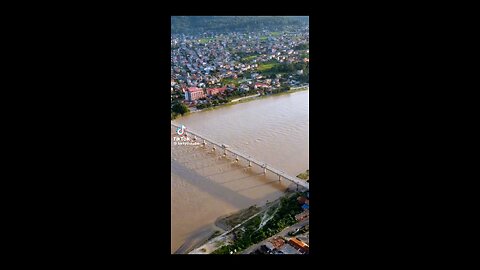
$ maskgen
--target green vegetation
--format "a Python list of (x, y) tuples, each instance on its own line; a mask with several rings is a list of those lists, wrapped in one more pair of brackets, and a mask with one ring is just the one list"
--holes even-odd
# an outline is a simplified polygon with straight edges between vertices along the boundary
[(305, 170), (307, 171), (303, 173), (301, 173), (298, 175), (296, 176), (299, 178), (304, 180), (308, 180), (309, 178), (309, 170)]
[[(218, 106), (222, 104), (228, 103), (229, 101), (228, 99), (217, 96), (212, 99), (207, 101), (206, 103), (200, 104), (199, 104), (195, 107), (200, 110), (213, 107)], [(203, 100), (205, 100), (204, 98)]]
[(247, 63), (254, 59), (258, 56), (258, 54), (254, 52), (243, 52), (237, 51), (233, 53), (235, 54), (235, 56), (240, 58), (239, 62), (240, 61), (242, 63)]
[(208, 43), (210, 40), (213, 40), (213, 38), (201, 38), (200, 40), (199, 38), (199, 43), (202, 44)]
[(266, 40), (269, 38), (265, 36), (262, 36), (258, 39), (261, 40)]
[(207, 242), (212, 239), (220, 235), (221, 233), (221, 231), (217, 230), (205, 241)]
[(294, 50), (304, 50), (309, 49), (309, 44), (307, 43), (303, 43), (305, 44), (300, 44), (294, 47)]
[(259, 64), (257, 71), (262, 74), (266, 76), (280, 74), (292, 74), (296, 76), (295, 72), (299, 70), (303, 70), (303, 75), (298, 75), (297, 80), (303, 83), (309, 83), (309, 64), (304, 62), (290, 63), (284, 63), (286, 62), (281, 63), (273, 61), (270, 61), (265, 63)]
[(239, 85), (239, 79), (237, 78), (238, 79), (230, 78), (222, 78), (224, 79), (220, 79), (222, 80), (220, 81), (222, 85), (228, 85), (232, 84), (236, 86), (237, 88)]
[(237, 89), (237, 90), (232, 91), (227, 93), (226, 96), (227, 97), (229, 101), (233, 99), (234, 99), (247, 96), (256, 94), (257, 92), (257, 90), (253, 89), (251, 89), (247, 91), (242, 91)]
[[(262, 227), (259, 229), (262, 214), (250, 220), (243, 226), (244, 231), (236, 229), (235, 234), (235, 243), (221, 247), (211, 254), (229, 254), (235, 250), (239, 252), (254, 244), (261, 242), (263, 240), (276, 234), (285, 228), (296, 223), (295, 215), (303, 211), (302, 210), (296, 199), (301, 193), (295, 193), (293, 196), (280, 198), (280, 206), (274, 206), (267, 210), (269, 214), (274, 214), (272, 218)], [(275, 207), (279, 207), (275, 213)]]
[(254, 205), (255, 206), (250, 206), (249, 208), (243, 209), (233, 214), (226, 217), (220, 219), (216, 221), (217, 226), (218, 226), (225, 229), (226, 230), (230, 229), (246, 220), (259, 212), (260, 212), (261, 208), (258, 207)]
[(271, 70), (275, 67), (279, 65), (279, 63), (271, 62), (266, 62), (258, 65), (257, 70), (257, 71), (262, 72), (267, 72)]
[(256, 31), (269, 28), (273, 30), (278, 31), (291, 27), (298, 27), (308, 25), (308, 16), (171, 16), (171, 31), (173, 34), (184, 33), (199, 33), (208, 31), (219, 32), (250, 31)]
[(241, 59), (241, 62), (245, 63), (249, 62), (253, 60), (258, 56), (256, 55), (250, 55), (252, 56), (245, 57)]
[(282, 34), (279, 32), (271, 32), (270, 34), (273, 36), (278, 36)]
[[(237, 98), (256, 94), (258, 91), (253, 89), (246, 92), (242, 92), (238, 90), (232, 92), (228, 92), (223, 98), (219, 98), (219, 106), (214, 106), (209, 102), (206, 104), (200, 104), (195, 107), (198, 109), (205, 109), (207, 110), (211, 109), (215, 109), (216, 107), (234, 105), (236, 104), (248, 102), (256, 99), (263, 98), (270, 96), (270, 94), (262, 93), (261, 91), (261, 95), (255, 98), (245, 99), (231, 103), (230, 101)], [(298, 91), (306, 90), (308, 87), (303, 87), (292, 89), (288, 85), (284, 85), (279, 88), (281, 89), (276, 89), (272, 90), (271, 94), (279, 95), (292, 93)]]
[(178, 114), (183, 115), (186, 113), (190, 112), (189, 111), (188, 107), (184, 104), (179, 102), (175, 102), (171, 108), (171, 111), (172, 117), (176, 117)]

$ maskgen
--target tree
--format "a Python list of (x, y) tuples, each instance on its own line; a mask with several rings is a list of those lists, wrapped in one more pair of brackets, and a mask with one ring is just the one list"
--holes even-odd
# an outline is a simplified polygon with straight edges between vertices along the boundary
[(187, 106), (185, 104), (177, 102), (177, 103), (174, 104), (172, 108), (172, 111), (179, 114), (183, 115), (188, 112), (189, 112), (189, 110)]

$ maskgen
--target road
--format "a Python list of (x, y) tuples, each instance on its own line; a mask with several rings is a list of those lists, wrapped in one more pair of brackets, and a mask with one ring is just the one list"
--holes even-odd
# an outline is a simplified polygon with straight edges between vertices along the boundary
[(257, 249), (262, 245), (266, 244), (269, 240), (278, 236), (282, 236), (287, 238), (291, 238), (286, 234), (291, 231), (301, 227), (307, 224), (309, 224), (309, 217), (307, 217), (307, 218), (291, 226), (286, 228), (280, 232), (266, 239), (261, 242), (251, 246), (240, 253), (243, 254), (249, 254)]

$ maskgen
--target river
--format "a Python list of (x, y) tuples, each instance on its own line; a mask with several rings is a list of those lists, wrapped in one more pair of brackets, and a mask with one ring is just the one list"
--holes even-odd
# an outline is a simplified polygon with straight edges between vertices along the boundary
[[(214, 152), (201, 146), (174, 145), (173, 138), (178, 136), (172, 127), (171, 158), (171, 252), (183, 253), (194, 244), (208, 236), (216, 229), (212, 224), (219, 217), (256, 204), (261, 205), (282, 195), (289, 185), (287, 181), (278, 182), (278, 177), (270, 173), (263, 175), (262, 170), (255, 165), (251, 168), (246, 167), (247, 163), (244, 159), (237, 162), (231, 157), (221, 157), (221, 150)], [(195, 113), (176, 119), (174, 124), (183, 124), (186, 128), (191, 130), (253, 157), (289, 174), (295, 176), (309, 168), (309, 90), (277, 96), (273, 96), (211, 110)]]

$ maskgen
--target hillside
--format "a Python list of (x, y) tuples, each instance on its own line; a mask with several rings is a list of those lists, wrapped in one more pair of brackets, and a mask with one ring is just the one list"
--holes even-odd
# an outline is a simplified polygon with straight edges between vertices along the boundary
[(268, 29), (273, 31), (278, 30), (282, 30), (289, 26), (299, 26), (297, 27), (308, 25), (308, 17), (304, 16), (171, 16), (171, 30), (173, 34), (183, 33), (186, 34), (209, 32), (232, 32), (236, 31), (240, 32), (247, 31), (258, 31)]

